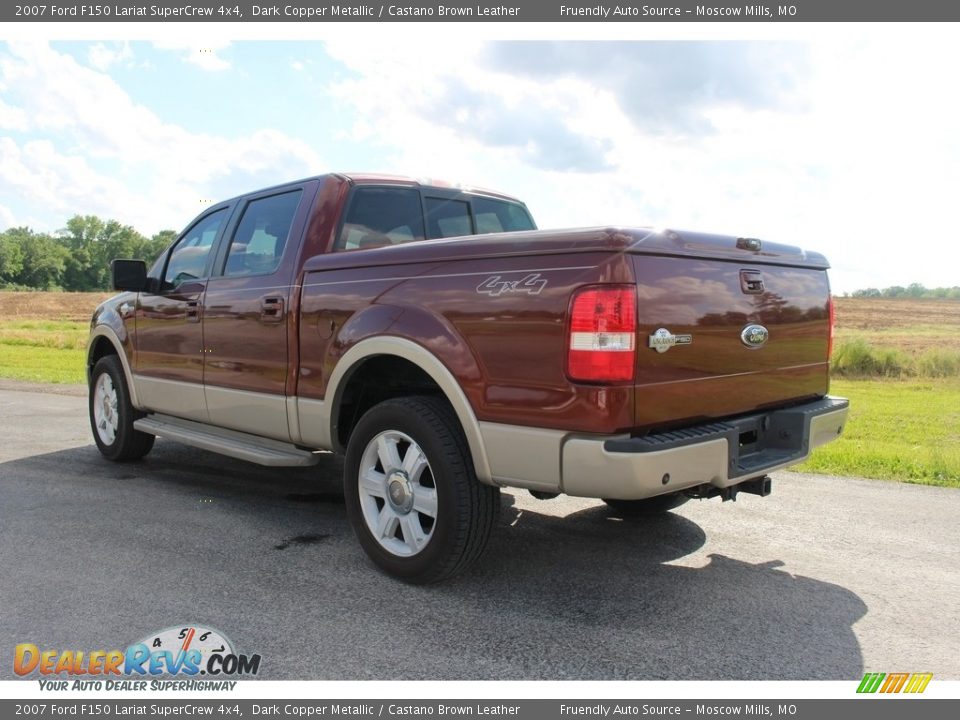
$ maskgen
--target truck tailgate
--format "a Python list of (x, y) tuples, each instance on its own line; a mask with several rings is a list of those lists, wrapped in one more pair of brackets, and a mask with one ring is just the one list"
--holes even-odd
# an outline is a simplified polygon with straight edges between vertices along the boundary
[[(820, 256), (808, 263), (801, 257), (770, 253), (761, 258), (755, 253), (736, 251), (737, 238), (699, 238), (700, 253), (688, 244), (675, 254), (663, 255), (664, 248), (641, 247), (632, 254), (638, 293), (638, 323), (635, 407), (636, 430), (669, 429), (701, 421), (787, 405), (824, 395), (828, 392), (829, 283)], [(682, 244), (674, 233), (674, 249)]]

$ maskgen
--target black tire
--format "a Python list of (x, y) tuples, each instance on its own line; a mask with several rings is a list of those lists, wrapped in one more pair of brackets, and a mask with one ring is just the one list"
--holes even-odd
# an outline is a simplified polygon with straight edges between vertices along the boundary
[[(92, 370), (89, 391), (89, 417), (94, 439), (100, 452), (107, 458), (114, 461), (127, 461), (141, 459), (152, 449), (155, 439), (154, 435), (138, 431), (133, 426), (133, 421), (143, 416), (131, 404), (122, 366), (118, 357), (113, 354), (99, 359)], [(109, 378), (109, 383), (115, 392), (115, 403), (109, 402), (105, 405), (102, 397), (97, 397), (98, 385), (102, 376)], [(112, 437), (109, 429), (113, 429), (113, 424), (109, 419), (105, 420), (104, 413), (115, 418), (115, 431)], [(100, 427), (98, 428), (98, 411), (100, 416)]]
[(658, 515), (674, 509), (688, 501), (688, 497), (678, 492), (637, 500), (602, 499), (605, 503), (621, 517), (646, 517)]
[[(409, 583), (423, 584), (438, 582), (465, 571), (482, 555), (500, 513), (500, 489), (479, 483), (461, 426), (449, 405), (441, 399), (420, 396), (387, 400), (371, 408), (358, 422), (348, 441), (344, 470), (344, 486), (346, 511), (363, 550), (385, 572)], [(424, 458), (427, 465), (418, 471), (406, 472), (407, 463), (415, 462), (418, 456)], [(400, 467), (387, 467), (382, 459), (384, 447), (393, 447), (392, 464)], [(361, 466), (372, 479), (369, 484), (361, 484)], [(379, 535), (371, 524), (385, 529)]]

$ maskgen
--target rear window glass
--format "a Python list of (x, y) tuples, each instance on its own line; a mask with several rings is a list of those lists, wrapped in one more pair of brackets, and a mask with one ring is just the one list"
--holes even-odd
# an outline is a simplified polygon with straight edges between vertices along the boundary
[(406, 188), (385, 188), (371, 187), (355, 189), (336, 247), (338, 251), (384, 246), (425, 239), (419, 191)]
[(359, 187), (354, 190), (334, 250), (352, 250), (388, 246), (420, 240), (457, 237), (477, 234), (534, 230), (535, 226), (524, 206), (519, 203), (485, 197), (462, 195), (458, 197), (436, 197), (428, 194), (437, 190), (424, 189), (421, 205), (421, 191), (412, 188), (396, 187)]
[(472, 203), (475, 215), (476, 229), (477, 234), (500, 232), (507, 232), (531, 230), (536, 229), (528, 212), (519, 204), (496, 200), (488, 198), (475, 198)]
[(469, 203), (463, 201), (434, 198), (426, 198), (427, 228), (428, 237), (432, 239), (463, 236), (472, 234)]

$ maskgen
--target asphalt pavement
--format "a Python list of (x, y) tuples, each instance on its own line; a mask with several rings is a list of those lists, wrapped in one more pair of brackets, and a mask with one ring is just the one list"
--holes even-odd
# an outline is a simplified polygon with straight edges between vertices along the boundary
[(193, 623), (221, 631), (241, 653), (262, 655), (260, 677), (268, 679), (524, 679), (859, 680), (865, 672), (932, 672), (937, 679), (960, 679), (960, 491), (889, 482), (776, 472), (771, 497), (740, 496), (736, 502), (693, 501), (659, 518), (627, 522), (596, 501), (572, 498), (538, 501), (523, 491), (504, 493), (501, 523), (485, 557), (469, 574), (431, 588), (409, 586), (380, 574), (363, 555), (344, 513), (339, 459), (331, 455), (318, 467), (301, 470), (263, 468), (162, 440), (142, 463), (114, 464), (102, 459), (91, 440), (84, 397), (0, 389), (0, 680), (13, 678), (13, 646), (29, 642), (43, 649), (107, 650), (124, 647), (165, 628)]

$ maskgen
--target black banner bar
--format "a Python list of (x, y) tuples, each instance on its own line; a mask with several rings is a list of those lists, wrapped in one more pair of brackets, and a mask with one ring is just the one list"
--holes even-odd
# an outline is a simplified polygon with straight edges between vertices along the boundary
[(667, 0), (660, 2), (591, 2), (583, 0), (476, 0), (472, 2), (427, 0), (379, 2), (297, 0), (277, 3), (224, 0), (220, 1), (178, 2), (167, 0), (148, 2), (125, 0), (101, 4), (59, 0), (55, 2), (32, 2), (5, 4), (0, 8), (0, 22), (301, 22), (319, 23), (364, 22), (743, 22), (759, 23), (794, 22), (923, 22), (960, 20), (960, 3), (937, 0), (792, 0), (762, 3), (717, 1)]

